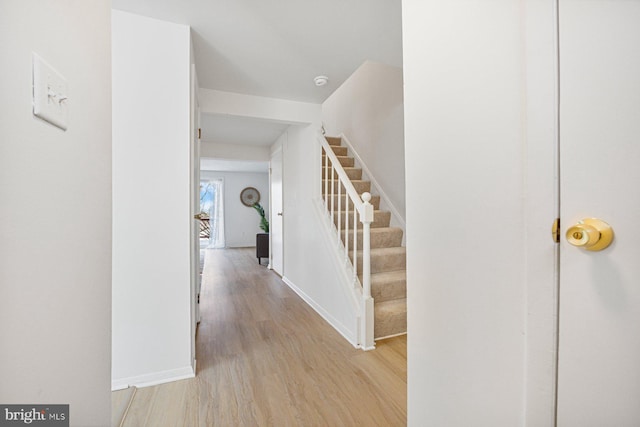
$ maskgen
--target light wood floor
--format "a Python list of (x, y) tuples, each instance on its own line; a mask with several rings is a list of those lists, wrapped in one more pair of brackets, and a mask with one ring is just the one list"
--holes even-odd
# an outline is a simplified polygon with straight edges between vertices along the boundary
[(379, 342), (375, 351), (365, 352), (355, 349), (280, 280), (278, 276), (257, 263), (254, 249), (232, 249), (228, 250), (207, 250), (201, 299), (202, 318), (197, 337), (197, 378), (138, 389), (123, 425), (128, 427), (197, 426), (406, 426), (406, 335)]

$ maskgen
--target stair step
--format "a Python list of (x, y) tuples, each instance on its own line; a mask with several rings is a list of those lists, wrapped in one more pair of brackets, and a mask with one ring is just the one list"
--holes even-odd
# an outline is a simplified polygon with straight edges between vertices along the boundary
[[(365, 192), (370, 192), (371, 188), (371, 181), (355, 180), (350, 180), (355, 189), (358, 194), (361, 194)], [(328, 180), (323, 180), (322, 185), (322, 191), (325, 191), (325, 187), (330, 193), (332, 190), (332, 180), (326, 181)], [(337, 194), (339, 185), (340, 185), (340, 181), (335, 179), (333, 181), (333, 190), (334, 194)], [(343, 186), (340, 193), (344, 194), (346, 192)]]
[[(380, 206), (380, 196), (372, 195), (370, 202), (373, 206), (375, 210), (379, 210)], [(335, 209), (337, 209), (338, 203), (338, 195), (334, 195), (333, 199), (335, 204)], [(343, 193), (342, 198), (342, 207), (344, 211), (346, 207), (345, 204), (345, 196)], [(353, 213), (353, 204), (349, 199), (349, 211)], [(329, 201), (329, 210), (331, 206), (331, 198), (330, 195), (328, 199)], [(322, 190), (323, 192), (324, 190), (324, 186)]]
[(407, 329), (407, 315), (406, 298), (402, 298), (376, 303), (374, 309), (374, 319), (375, 324), (374, 329), (374, 335), (375, 339), (378, 339), (398, 334), (405, 333)]
[[(340, 164), (344, 167), (353, 167), (354, 165), (354, 159), (353, 157), (345, 156), (337, 156), (337, 158)], [(327, 156), (323, 155), (322, 160), (323, 167), (326, 163), (326, 157)]]
[(332, 145), (331, 147), (334, 153), (338, 156), (347, 156), (348, 154), (348, 148), (343, 146)]
[(333, 137), (325, 136), (325, 138), (329, 144), (330, 145), (341, 145), (341, 138), (339, 137)]
[[(402, 228), (392, 227), (377, 227), (375, 228), (371, 228), (370, 233), (370, 248), (396, 247), (401, 246), (403, 234)], [(358, 247), (362, 248), (363, 231), (360, 227), (357, 233), (357, 243)], [(349, 229), (349, 247), (353, 248), (353, 230)], [(341, 238), (344, 245), (345, 240), (345, 232), (343, 229)]]
[(395, 271), (376, 273), (371, 275), (371, 289), (372, 295), (376, 304), (386, 301), (398, 299), (406, 298), (406, 270), (398, 270), (400, 271)]
[[(391, 271), (397, 271), (406, 270), (406, 248), (402, 247), (394, 247), (390, 248), (379, 248), (371, 249), (371, 274)], [(362, 272), (362, 251), (358, 251), (357, 255), (358, 257), (357, 268), (358, 272)], [(349, 258), (353, 261), (353, 254), (350, 250)]]
[[(372, 196), (371, 203), (374, 207), (374, 221), (371, 225), (370, 243), (371, 247), (371, 291), (375, 302), (374, 313), (375, 324), (374, 329), (375, 340), (407, 332), (406, 283), (406, 249), (401, 246), (403, 234), (402, 229), (395, 227), (389, 227), (390, 219), (390, 212), (380, 210), (380, 196)], [(362, 169), (354, 167), (355, 163), (353, 157), (348, 156), (348, 148), (342, 146), (341, 137), (325, 137), (359, 195), (370, 190), (370, 182), (362, 180)], [(343, 194), (341, 199), (342, 211), (333, 213), (336, 226), (341, 212), (341, 227), (345, 227), (345, 222), (349, 222), (349, 247), (353, 249), (353, 203)], [(323, 153), (322, 158), (323, 173), (322, 191), (325, 192), (325, 179), (334, 177), (333, 190), (337, 191), (338, 186), (336, 170), (329, 174), (326, 167), (328, 157)], [(333, 199), (335, 211), (338, 206), (338, 194), (325, 196), (329, 209)], [(362, 272), (362, 251), (357, 251), (357, 271)], [(363, 232), (359, 225), (357, 240), (358, 247), (362, 248)], [(344, 244), (346, 232), (342, 229), (341, 239)], [(348, 203), (349, 214), (346, 219), (344, 213)], [(353, 251), (350, 250), (349, 257), (353, 262)], [(327, 187), (331, 192), (331, 182)]]
[[(389, 211), (374, 210), (374, 221), (370, 224), (371, 229), (376, 228), (389, 227), (390, 221), (391, 216)], [(348, 216), (348, 220), (349, 228), (352, 229), (354, 221), (353, 218), (353, 211), (351, 208)], [(345, 210), (342, 211), (341, 224), (342, 228), (344, 228), (346, 222), (345, 215)], [(339, 212), (335, 211), (334, 214), (334, 224), (337, 225)], [(358, 218), (358, 228), (361, 229), (362, 225)], [(337, 204), (335, 208), (337, 211)]]
[[(361, 180), (362, 178), (362, 170), (361, 168), (349, 167), (345, 167), (343, 168), (347, 175), (350, 180)], [(336, 170), (334, 170), (334, 179), (338, 179), (338, 174)], [(323, 168), (323, 179), (325, 179), (325, 175), (327, 171)], [(330, 172), (329, 174), (329, 180), (330, 178)]]

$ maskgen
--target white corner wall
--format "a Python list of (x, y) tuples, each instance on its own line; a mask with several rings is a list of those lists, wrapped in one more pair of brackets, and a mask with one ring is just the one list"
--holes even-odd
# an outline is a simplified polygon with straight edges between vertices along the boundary
[(380, 186), (403, 219), (405, 218), (405, 170), (403, 92), (403, 72), (401, 68), (367, 60), (322, 104), (322, 117), (327, 135), (345, 134)]
[(190, 285), (190, 29), (186, 26), (169, 23), (114, 10), (113, 15), (113, 375), (113, 388), (157, 383), (194, 375), (191, 364)]
[[(525, 193), (526, 152), (524, 47), (523, 40), (523, 3), (515, 0), (458, 2), (403, 0), (404, 81), (405, 85), (405, 144), (407, 197), (408, 351), (408, 420), (410, 426), (525, 426), (526, 319), (527, 315)], [(553, 247), (546, 228), (548, 247)]]
[(260, 216), (254, 208), (247, 207), (240, 202), (240, 192), (247, 187), (254, 187), (261, 193), (260, 203), (263, 207), (268, 218), (269, 206), (269, 178), (268, 173), (228, 172), (201, 171), (201, 180), (222, 178), (224, 182), (224, 218), (226, 247), (232, 248), (239, 247), (251, 247), (256, 245), (256, 233), (264, 233), (260, 228)]
[[(0, 401), (4, 404), (69, 404), (71, 426), (104, 426), (110, 424), (111, 314), (111, 96), (110, 1), (82, 2), (63, 0), (8, 0), (2, 2), (0, 17), (0, 87), (5, 100), (0, 106), (0, 268)], [(69, 128), (63, 131), (32, 116), (32, 52), (39, 54), (67, 79), (69, 91)]]
[(305, 126), (290, 126), (274, 145), (283, 147), (283, 180), (284, 280), (335, 328), (352, 343), (357, 343), (357, 309), (353, 307), (353, 296), (350, 289), (341, 281), (342, 277), (334, 270), (332, 248), (322, 230), (314, 199), (319, 194), (320, 160), (320, 149), (316, 140), (319, 129), (319, 123)]

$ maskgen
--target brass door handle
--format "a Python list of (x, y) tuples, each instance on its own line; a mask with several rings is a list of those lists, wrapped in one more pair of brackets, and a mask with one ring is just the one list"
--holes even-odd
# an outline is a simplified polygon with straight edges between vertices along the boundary
[(589, 218), (581, 220), (575, 225), (569, 228), (566, 233), (566, 238), (569, 243), (574, 246), (583, 248), (590, 251), (599, 251), (608, 247), (613, 240), (613, 231), (610, 225), (600, 219), (594, 218)]

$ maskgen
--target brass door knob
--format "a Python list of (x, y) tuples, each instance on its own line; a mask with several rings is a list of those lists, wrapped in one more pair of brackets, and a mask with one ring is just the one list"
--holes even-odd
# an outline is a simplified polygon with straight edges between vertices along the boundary
[(611, 243), (613, 239), (613, 231), (610, 225), (600, 219), (594, 218), (587, 218), (579, 222), (575, 225), (569, 228), (566, 233), (566, 240), (572, 245), (583, 248), (590, 251), (599, 251), (608, 247)]

